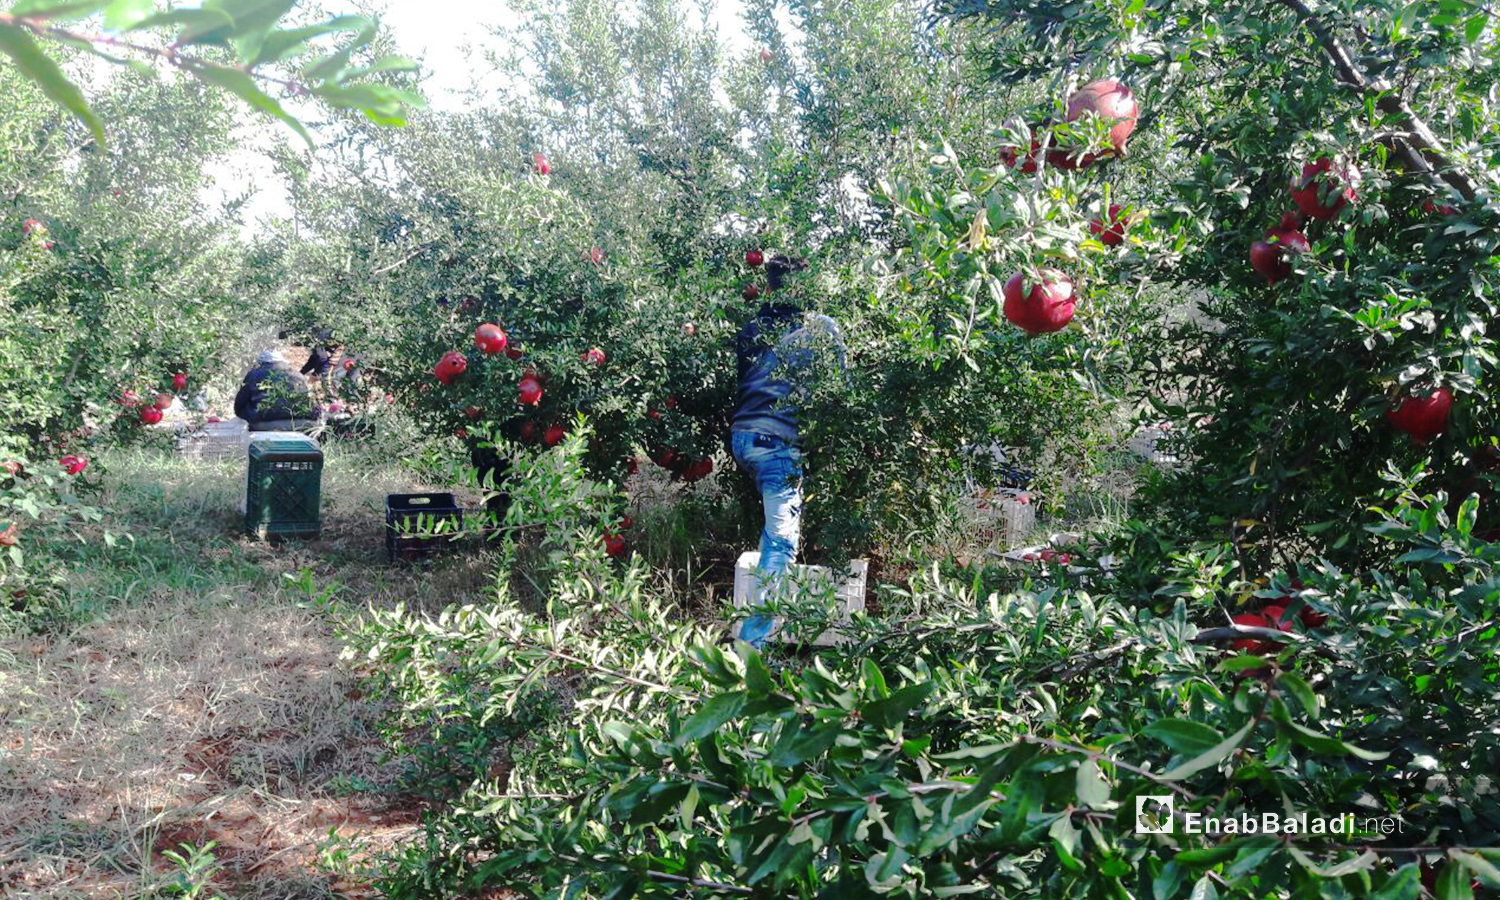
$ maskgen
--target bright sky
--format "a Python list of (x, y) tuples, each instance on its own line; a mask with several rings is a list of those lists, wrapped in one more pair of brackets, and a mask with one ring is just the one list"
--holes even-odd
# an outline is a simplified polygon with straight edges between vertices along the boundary
[[(512, 27), (519, 22), (506, 4), (489, 0), (387, 0), (381, 17), (395, 35), (401, 54), (418, 59), (423, 65), (426, 91), (432, 109), (457, 109), (462, 103), (460, 92), (474, 85), (476, 73), (484, 64), (471, 65), (465, 51), (492, 44), (491, 29), (497, 25)], [(209, 170), (216, 183), (205, 198), (211, 202), (242, 194), (248, 184), (257, 188), (246, 212), (246, 230), (253, 233), (262, 219), (287, 215), (286, 198), (266, 158), (255, 149), (245, 149)], [(741, 0), (714, 0), (711, 21), (728, 53), (739, 54), (750, 46), (743, 25)], [(290, 135), (286, 127), (255, 117), (245, 131), (246, 142), (254, 146), (256, 134), (270, 134), (272, 129)], [(350, 5), (340, 0), (332, 0), (326, 5), (334, 11)]]

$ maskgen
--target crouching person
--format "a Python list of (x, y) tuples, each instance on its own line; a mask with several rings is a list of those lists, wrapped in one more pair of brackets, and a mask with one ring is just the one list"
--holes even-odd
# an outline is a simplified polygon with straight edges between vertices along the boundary
[(235, 414), (245, 420), (251, 432), (286, 431), (308, 431), (318, 424), (321, 413), (316, 409), (306, 380), (292, 370), (289, 363), (282, 354), (274, 350), (261, 353), (255, 365), (246, 375), (234, 403)]

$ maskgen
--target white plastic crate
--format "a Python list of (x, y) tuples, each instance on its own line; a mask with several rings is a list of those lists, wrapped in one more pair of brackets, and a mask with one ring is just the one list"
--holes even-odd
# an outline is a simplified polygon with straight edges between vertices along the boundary
[(248, 425), (243, 419), (233, 418), (227, 421), (205, 423), (202, 427), (182, 434), (178, 440), (178, 447), (183, 456), (193, 459), (212, 460), (232, 459), (242, 457), (247, 453), (249, 437)]
[[(827, 567), (795, 565), (789, 567), (786, 577), (790, 584), (806, 586), (809, 592), (817, 593), (826, 592), (830, 587), (834, 590), (841, 620), (847, 622), (852, 614), (865, 610), (866, 579), (868, 566), (866, 559), (851, 560), (849, 571), (845, 577), (835, 582), (832, 570)], [(760, 554), (754, 550), (740, 554), (735, 573), (733, 604), (736, 609), (749, 609), (760, 587), (759, 568)], [(830, 646), (840, 641), (840, 636), (831, 629), (817, 636), (812, 643), (822, 646)], [(782, 633), (782, 621), (779, 617), (774, 620), (769, 638), (779, 640), (786, 640)], [(737, 636), (742, 620), (733, 627)]]
[(1005, 543), (1014, 544), (1025, 538), (1032, 530), (1035, 524), (1035, 506), (1026, 490), (1006, 488), (977, 489), (963, 500), (965, 513), (976, 526), (998, 529)]

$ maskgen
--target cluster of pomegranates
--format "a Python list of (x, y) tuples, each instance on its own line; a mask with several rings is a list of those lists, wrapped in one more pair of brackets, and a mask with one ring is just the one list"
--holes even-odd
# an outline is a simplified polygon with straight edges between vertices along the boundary
[[(1117, 81), (1103, 80), (1084, 85), (1068, 99), (1067, 122), (1077, 121), (1086, 116), (1099, 116), (1113, 123), (1109, 132), (1110, 150), (1078, 154), (1059, 147), (1049, 149), (1045, 155), (1046, 164), (1065, 170), (1086, 169), (1102, 159), (1123, 155), (1138, 118), (1138, 104), (1129, 88)], [(1006, 319), (1030, 335), (1056, 332), (1067, 326), (1075, 315), (1076, 299), (1073, 284), (1066, 274), (1056, 269), (1042, 268), (1031, 279), (1024, 273), (1016, 273), (1003, 285), (1003, 313)], [(1112, 205), (1089, 225), (1091, 231), (1105, 246), (1116, 246), (1124, 242), (1128, 222), (1119, 205)], [(1029, 152), (1023, 159), (1015, 147), (1001, 148), (1002, 161), (1025, 172), (1036, 172), (1041, 143), (1034, 139)]]
[[(760, 268), (764, 263), (764, 253), (757, 248), (746, 251), (744, 258), (746, 265), (752, 269)], [(748, 302), (753, 302), (759, 299), (761, 290), (755, 282), (746, 282), (742, 290), (742, 298)], [(685, 330), (691, 326), (684, 325)]]
[[(146, 425), (155, 425), (161, 421), (165, 410), (170, 407), (174, 399), (174, 393), (160, 392), (148, 400), (140, 397), (135, 390), (127, 388), (123, 390), (116, 402), (126, 410), (133, 410), (139, 422)], [(188, 370), (184, 367), (170, 375), (171, 389), (176, 392), (183, 392), (188, 386)]]
[(1276, 227), (1268, 230), (1262, 240), (1254, 242), (1250, 249), (1251, 267), (1271, 286), (1289, 276), (1292, 272), (1291, 255), (1310, 251), (1310, 242), (1301, 230), (1304, 218), (1320, 221), (1329, 221), (1358, 197), (1356, 188), (1360, 181), (1359, 169), (1339, 164), (1326, 156), (1303, 164), (1300, 176), (1291, 180), (1289, 191), (1298, 211), (1284, 214)]
[[(1230, 618), (1235, 624), (1252, 627), (1271, 628), (1284, 632), (1290, 632), (1297, 628), (1308, 629), (1320, 627), (1326, 623), (1328, 616), (1304, 604), (1295, 615), (1290, 615), (1286, 610), (1294, 598), (1290, 594), (1268, 600), (1259, 611), (1236, 614)], [(1248, 638), (1235, 639), (1230, 645), (1232, 649), (1251, 654), (1262, 654), (1278, 650), (1280, 645), (1274, 639)], [(1293, 586), (1300, 589), (1301, 585), (1294, 582)]]

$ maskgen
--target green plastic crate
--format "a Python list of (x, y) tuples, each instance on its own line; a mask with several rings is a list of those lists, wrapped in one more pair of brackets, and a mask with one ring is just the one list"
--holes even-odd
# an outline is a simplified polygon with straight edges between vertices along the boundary
[(321, 531), (320, 497), (323, 453), (311, 439), (257, 439), (252, 437), (249, 447), (245, 520), (247, 533), (264, 539), (299, 538), (317, 538)]

